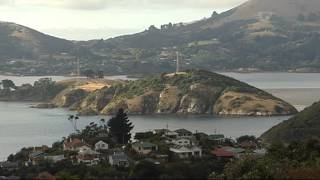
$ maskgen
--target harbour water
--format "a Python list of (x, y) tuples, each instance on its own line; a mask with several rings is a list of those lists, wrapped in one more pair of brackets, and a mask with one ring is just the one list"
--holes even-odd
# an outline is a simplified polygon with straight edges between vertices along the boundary
[[(0, 102), (0, 161), (5, 159), (9, 154), (14, 153), (23, 147), (28, 147), (40, 145), (50, 145), (73, 132), (72, 126), (67, 119), (68, 115), (75, 113), (62, 109), (30, 109), (30, 103), (9, 102)], [(216, 133), (220, 133), (224, 134), (228, 137), (236, 138), (242, 135), (252, 135), (259, 136), (268, 129), (289, 118), (288, 116), (276, 117), (224, 117), (202, 116), (160, 116), (130, 116), (130, 120), (135, 124), (134, 132), (146, 131), (158, 128), (164, 128), (168, 125), (170, 129), (186, 128), (194, 132), (202, 132), (210, 134)], [(252, 74), (224, 73), (224, 74), (248, 83), (259, 88), (264, 89), (289, 101), (298, 107), (299, 106), (304, 107), (319, 99), (320, 78), (320, 74), (303, 74), (281, 73), (258, 73)], [(18, 86), (24, 83), (31, 83), (42, 77), (26, 77), (0, 76), (0, 80), (5, 79), (13, 79)], [(79, 128), (83, 128), (91, 122), (98, 122), (101, 118), (108, 119), (111, 117), (92, 116), (94, 117), (81, 117), (79, 121)], [(52, 80), (63, 80), (70, 78), (66, 77), (55, 76)], [(108, 77), (114, 79), (126, 79), (126, 76)]]

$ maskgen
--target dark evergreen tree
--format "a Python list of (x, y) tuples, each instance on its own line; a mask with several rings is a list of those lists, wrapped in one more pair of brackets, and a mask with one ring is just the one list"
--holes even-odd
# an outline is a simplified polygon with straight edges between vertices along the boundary
[(127, 144), (128, 142), (131, 138), (131, 131), (134, 127), (128, 118), (127, 114), (124, 111), (124, 109), (120, 108), (116, 116), (112, 118), (108, 121), (108, 125), (110, 133), (110, 134), (115, 141), (120, 144)]

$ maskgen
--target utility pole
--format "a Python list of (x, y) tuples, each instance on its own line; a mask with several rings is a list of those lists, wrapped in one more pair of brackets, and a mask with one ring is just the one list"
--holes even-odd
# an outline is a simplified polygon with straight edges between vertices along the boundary
[(178, 50), (176, 53), (177, 58), (176, 61), (176, 73), (179, 73), (180, 71), (180, 53)]
[(80, 75), (80, 60), (78, 56), (77, 58), (77, 76), (79, 79)]

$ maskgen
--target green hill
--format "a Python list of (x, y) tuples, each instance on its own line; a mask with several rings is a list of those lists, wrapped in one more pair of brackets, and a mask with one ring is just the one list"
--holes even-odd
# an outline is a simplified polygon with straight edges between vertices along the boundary
[(54, 101), (57, 106), (65, 107), (69, 107), (85, 115), (98, 114), (114, 114), (119, 108), (123, 108), (130, 114), (203, 114), (253, 116), (287, 115), (297, 113), (296, 109), (287, 103), (263, 91), (231, 78), (207, 71), (192, 70), (185, 72), (152, 76), (138, 81), (122, 82), (108, 85), (104, 88), (89, 92), (87, 95), (79, 99), (77, 95), (79, 92), (79, 88), (72, 88), (59, 94)]
[(62, 39), (56, 38), (39, 32), (34, 30), (27, 27), (12, 23), (4, 22), (0, 22), (0, 57), (5, 58), (34, 58), (40, 55), (55, 54), (71, 51), (73, 47), (73, 43), (69, 41)]
[(261, 136), (266, 142), (278, 141), (287, 142), (287, 143), (291, 141), (301, 141), (306, 139), (315, 138), (319, 139), (320, 137), (320, 102), (318, 102), (307, 108), (292, 118), (272, 128)]

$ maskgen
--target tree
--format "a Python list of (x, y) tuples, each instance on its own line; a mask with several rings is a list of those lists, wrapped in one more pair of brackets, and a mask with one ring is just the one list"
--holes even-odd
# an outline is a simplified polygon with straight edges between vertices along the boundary
[(214, 18), (219, 15), (216, 11), (214, 11), (211, 17)]
[(126, 112), (125, 114), (124, 109), (120, 108), (116, 116), (112, 118), (108, 121), (108, 125), (109, 129), (111, 135), (117, 143), (122, 144), (127, 144), (128, 142), (131, 138), (131, 131), (134, 127), (128, 118)]
[(98, 71), (97, 75), (99, 79), (103, 79), (104, 77), (104, 72), (102, 71)]
[(300, 21), (305, 21), (306, 18), (305, 17), (303, 14), (299, 14), (297, 18), (299, 22)]
[(86, 70), (82, 73), (88, 78), (94, 78), (95, 72), (93, 70), (89, 69)]
[(78, 132), (77, 123), (79, 119), (80, 118), (76, 115), (77, 116), (71, 115), (69, 115), (68, 120), (69, 121), (70, 121), (75, 132)]
[(1, 85), (2, 83), (2, 87), (5, 89), (9, 89), (11, 88), (15, 89), (16, 87), (13, 81), (11, 80), (5, 79), (7, 80), (2, 80)]

